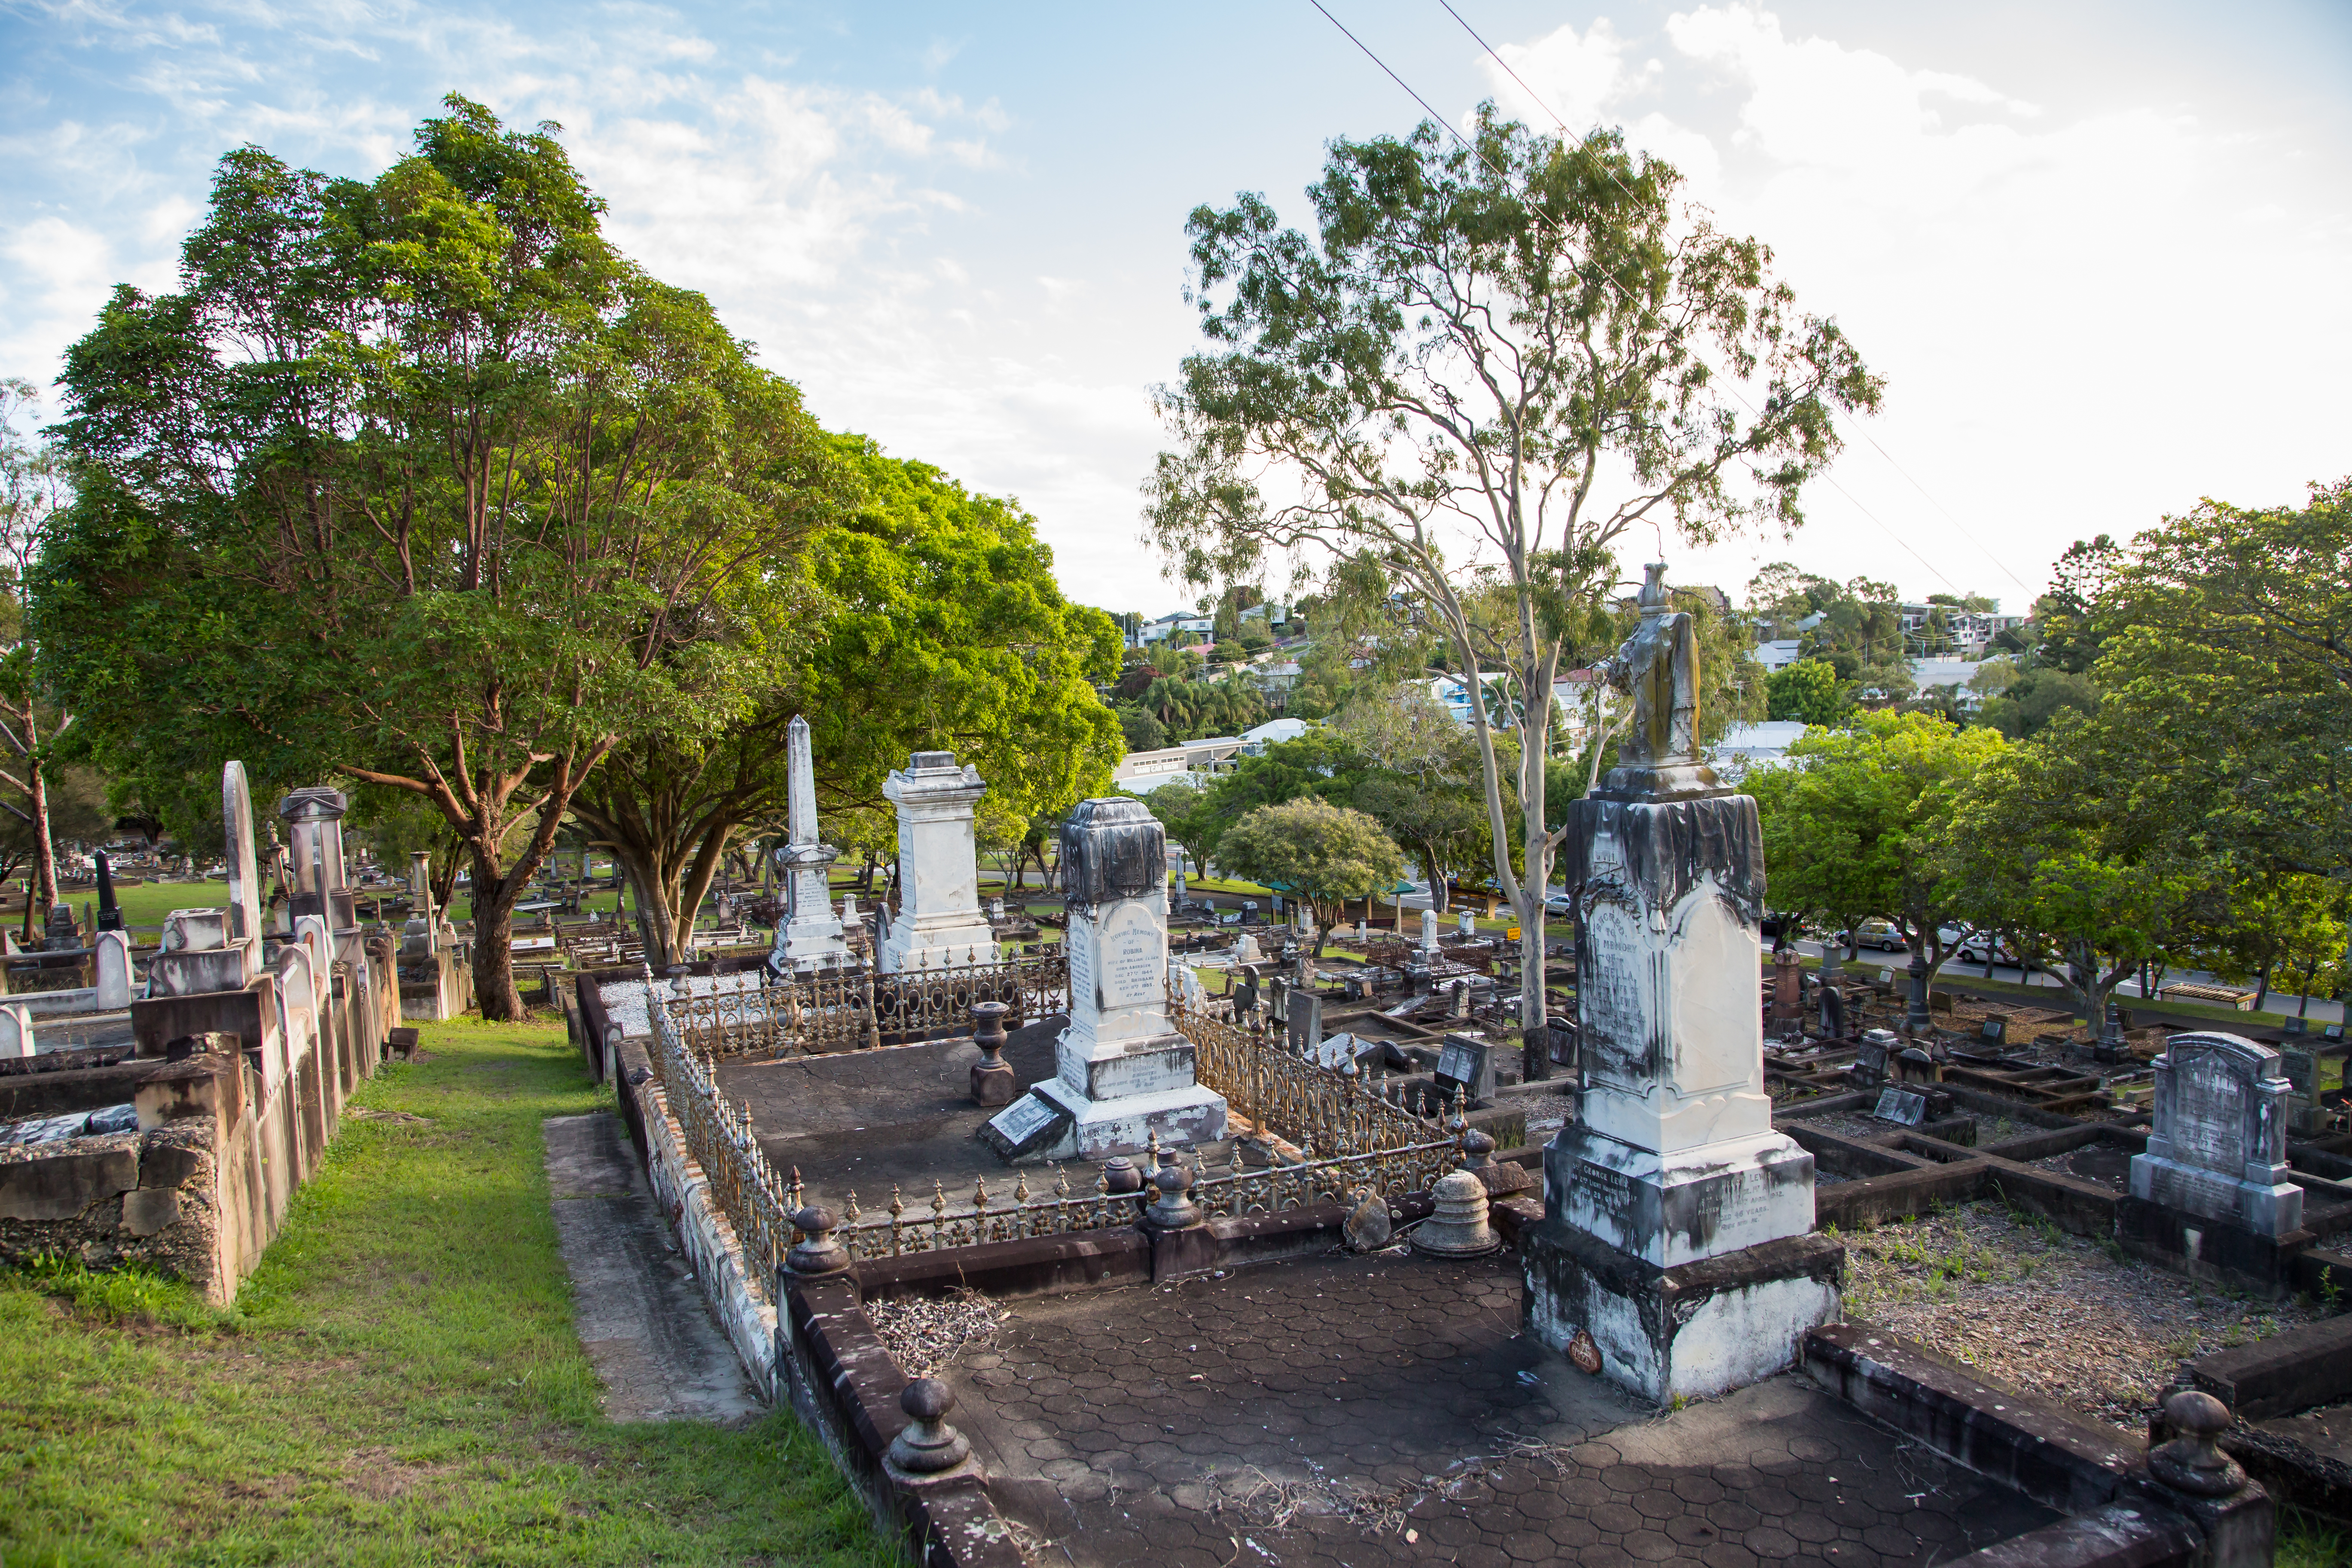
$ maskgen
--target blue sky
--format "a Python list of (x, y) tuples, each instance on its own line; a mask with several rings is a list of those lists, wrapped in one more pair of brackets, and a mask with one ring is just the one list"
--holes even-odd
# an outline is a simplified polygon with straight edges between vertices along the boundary
[[(1328, 136), (1405, 131), (1421, 112), (1305, 0), (1184, 7), (572, 5), (504, 8), (353, 0), (161, 5), (0, 4), (0, 372), (45, 383), (115, 281), (165, 288), (219, 153), (247, 140), (327, 172), (372, 176), (451, 89), (517, 122), (557, 119), (623, 246), (665, 279), (701, 289), (824, 417), (1034, 510), (1069, 590), (1090, 603), (1156, 612), (1177, 602), (1138, 536), (1137, 487), (1160, 441), (1148, 396), (1192, 342), (1181, 224), (1192, 205), (1259, 189), (1295, 215)], [(2069, 541), (2098, 531), (2128, 533), (2204, 496), (2284, 503), (2352, 467), (2352, 10), (2333, 3), (1551, 5), (1454, 0), (1552, 109), (1578, 126), (1602, 120), (1675, 162), (1723, 225), (1766, 239), (1805, 305), (1836, 316), (1890, 384), (1885, 412), (1808, 499), (1812, 520), (1796, 538), (1669, 551), (1679, 576), (1738, 587), (1761, 562), (1995, 594), (2020, 608)], [(1434, 0), (1325, 0), (1428, 100), (1457, 120), (1483, 96), (1548, 123)]]

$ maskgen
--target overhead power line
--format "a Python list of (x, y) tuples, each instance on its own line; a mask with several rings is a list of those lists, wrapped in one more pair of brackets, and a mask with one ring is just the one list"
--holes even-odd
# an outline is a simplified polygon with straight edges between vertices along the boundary
[[(1871, 433), (1848, 417), (1845, 421), (1851, 434), (1858, 435), (1873, 447), (1889, 466), (1899, 474), (1932, 505), (1942, 513), (1964, 540), (1976, 549), (1998, 570), (2004, 574), (2022, 590), (2030, 595), (2035, 592), (2006, 563), (1975, 538), (1958, 518), (1898, 462)], [(1527, 97), (1554, 121), (1565, 135), (1572, 136), (1576, 134), (1559, 113), (1551, 108), (1547, 100), (1532, 88), (1499, 53), (1462, 15), (1449, 0), (1437, 1), (1496, 65), (1517, 83)], [(1602, 169), (1622, 192), (1630, 197), (1633, 194), (1605, 163)], [(1369, 55), (1372, 52), (1349, 34), (1349, 37)], [(1415, 93), (1413, 98), (1427, 110), (1427, 103)], [(1832, 418), (1839, 417), (1838, 412), (1832, 405), (1830, 409)], [(1319, 11), (1323, 9), (1319, 0), (1310, 0)], [(1944, 575), (1930, 566), (1929, 570), (1941, 579)], [(1915, 549), (1910, 552), (1926, 563)], [(1392, 79), (1396, 79), (1394, 71), (1388, 71)], [(1600, 128), (1597, 121), (1593, 130), (1597, 132)], [(1381, 68), (1387, 72), (1388, 68), (1383, 62)], [(1842, 487), (1838, 487), (1842, 494), (1845, 493)], [(1456, 132), (1456, 140), (1463, 140)], [(1944, 578), (1948, 586), (1950, 579)], [(1381, 63), (1374, 55), (1375, 63)], [(1399, 86), (1405, 85), (1399, 79)], [(1325, 11), (1327, 18), (1330, 14)], [(1334, 25), (1339, 26), (1335, 17)]]

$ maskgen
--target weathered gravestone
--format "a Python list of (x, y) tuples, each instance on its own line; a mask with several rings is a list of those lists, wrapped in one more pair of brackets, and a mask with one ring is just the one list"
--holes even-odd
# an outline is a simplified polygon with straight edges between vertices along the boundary
[(1493, 1102), (1496, 1088), (1496, 1067), (1493, 1046), (1482, 1037), (1460, 1033), (1449, 1033), (1444, 1037), (1433, 1077), (1441, 1091), (1449, 1097), (1458, 1093), (1464, 1109), (1484, 1109)]
[(1545, 1152), (1545, 1218), (1523, 1234), (1524, 1321), (1542, 1342), (1565, 1352), (1581, 1331), (1598, 1343), (1607, 1375), (1653, 1401), (1722, 1394), (1788, 1367), (1807, 1328), (1837, 1319), (1843, 1247), (1814, 1233), (1814, 1158), (1771, 1123), (1758, 994), (1765, 877), (1757, 803), (1729, 791), (1698, 758), (1698, 649), (1691, 617), (1669, 605), (1660, 564), (1651, 564), (1642, 594), (1640, 628), (1600, 670), (1633, 699), (1619, 763), (1598, 789), (1571, 805), (1562, 879), (1578, 891), (1577, 1000), (1583, 1088), (1579, 1118), (1562, 1127)]
[(979, 901), (974, 818), (977, 805), (988, 789), (972, 766), (958, 764), (952, 752), (912, 752), (908, 768), (890, 772), (882, 789), (898, 812), (900, 907), (880, 945), (877, 966), (884, 973), (960, 967), (995, 961), (995, 936)]
[(2305, 1137), (2320, 1131), (2323, 1125), (2317, 1090), (2317, 1055), (2307, 1048), (2291, 1047), (2281, 1049), (2281, 1061), (2291, 1089), (2288, 1106), (2290, 1134)]
[(2174, 1035), (2154, 1066), (2154, 1120), (2145, 1152), (2130, 1161), (2131, 1196), (2179, 1215), (2227, 1224), (2262, 1237), (2282, 1237), (2300, 1226), (2304, 1193), (2290, 1178), (2285, 1157), (2286, 1113), (2292, 1090), (2280, 1053), (2241, 1037), (2218, 1032)]
[(1309, 987), (1300, 987), (1286, 995), (1285, 1021), (1287, 1043), (1293, 1051), (1307, 1054), (1323, 1039), (1322, 1022), (1322, 997)]
[(1169, 964), (1164, 838), (1160, 826), (1139, 800), (1111, 798), (1081, 801), (1063, 825), (1060, 854), (1069, 918), (1064, 944), (1068, 959), (1070, 1021), (1056, 1043), (1057, 1071), (990, 1122), (982, 1135), (1004, 1158), (1100, 1158), (1142, 1150), (1154, 1133), (1163, 1148), (1213, 1142), (1224, 1136), (1226, 1101), (1196, 1080), (1194, 1047), (1172, 1026), (1168, 1015)]
[(771, 973), (778, 977), (838, 968), (850, 959), (843, 923), (831, 903), (829, 873), (839, 851), (820, 842), (810, 725), (797, 714), (788, 728), (788, 844), (777, 853), (777, 865), (785, 874), (786, 912), (776, 930), (774, 946), (766, 964)]

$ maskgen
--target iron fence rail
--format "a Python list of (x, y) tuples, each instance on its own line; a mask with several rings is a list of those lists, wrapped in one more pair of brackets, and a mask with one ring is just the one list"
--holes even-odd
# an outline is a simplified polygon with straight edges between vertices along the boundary
[(1067, 1008), (1067, 965), (1058, 951), (991, 963), (882, 975), (867, 971), (818, 973), (779, 983), (761, 970), (718, 977), (713, 984), (665, 1002), (686, 1046), (706, 1059), (758, 1054), (815, 1055), (879, 1047), (890, 1037), (919, 1038), (967, 1025), (972, 1004), (987, 1000), (1008, 1004), (1007, 1026), (1016, 1027)]
[[(1230, 1142), (1223, 1165), (1192, 1159), (1191, 1202), (1213, 1218), (1276, 1214), (1323, 1200), (1350, 1201), (1368, 1189), (1390, 1199), (1426, 1189), (1459, 1163), (1465, 1124), (1457, 1102), (1447, 1115), (1421, 1116), (1402, 1105), (1394, 1086), (1368, 1081), (1350, 1060), (1338, 1069), (1323, 1068), (1258, 1028), (1176, 1003), (1170, 1017), (1195, 1047), (1198, 1079), (1218, 1092), (1265, 1148), (1266, 1165), (1249, 1167), (1241, 1137)], [(783, 987), (753, 984), (664, 998), (647, 974), (647, 1007), (654, 1023), (653, 1066), (687, 1145), (743, 1247), (763, 1300), (788, 1249), (804, 1235), (793, 1221), (810, 1200), (797, 1170), (781, 1176), (759, 1144), (750, 1113), (727, 1100), (713, 1077), (717, 1058), (767, 1048), (815, 1052), (810, 1039), (855, 1039), (853, 1030), (811, 1036), (803, 1010), (796, 1033), (771, 1022), (790, 1006), (808, 1007), (812, 992), (845, 1011), (850, 985), (877, 982), (803, 981)], [(1046, 1192), (1032, 1191), (1029, 1171), (1014, 1171), (1009, 1193), (976, 1175), (968, 1199), (950, 1198), (944, 1181), (912, 1206), (896, 1187), (885, 1212), (867, 1211), (848, 1189), (834, 1234), (854, 1258), (871, 1258), (1135, 1224), (1164, 1159), (1155, 1139), (1144, 1153), (1142, 1192), (1112, 1194), (1107, 1170), (1098, 1170), (1088, 1190), (1076, 1189), (1059, 1165)], [(948, 1001), (999, 1000), (1017, 986), (1034, 1016), (1066, 1005), (1035, 960), (937, 973), (897, 993), (908, 1016), (949, 1021)]]

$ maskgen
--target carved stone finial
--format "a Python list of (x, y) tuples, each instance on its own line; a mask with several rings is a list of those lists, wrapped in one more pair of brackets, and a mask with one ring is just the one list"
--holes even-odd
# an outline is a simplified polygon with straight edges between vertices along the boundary
[(1145, 1219), (1154, 1227), (1164, 1230), (1187, 1229), (1204, 1222), (1201, 1209), (1189, 1199), (1189, 1191), (1196, 1177), (1179, 1159), (1170, 1159), (1152, 1178), (1160, 1194), (1146, 1211)]
[(819, 1205), (808, 1205), (792, 1215), (792, 1222), (804, 1236), (787, 1251), (785, 1267), (797, 1277), (813, 1278), (843, 1272), (852, 1265), (847, 1250), (832, 1234), (838, 1222), (833, 1212)]
[(934, 1480), (972, 1467), (969, 1441), (944, 1419), (956, 1402), (952, 1390), (941, 1379), (923, 1377), (910, 1381), (899, 1397), (900, 1407), (909, 1424), (892, 1440), (885, 1455), (885, 1466), (897, 1479), (917, 1482)]
[(2214, 1395), (2195, 1390), (2184, 1390), (2168, 1396), (2163, 1405), (2167, 1426), (2182, 1435), (2155, 1449), (2149, 1456), (2150, 1469), (2166, 1485), (2199, 1497), (2216, 1498), (2231, 1495), (2245, 1487), (2247, 1478), (2242, 1467), (2219, 1448), (2218, 1437), (2229, 1429), (2233, 1419), (2227, 1406)]
[(1473, 1172), (1457, 1170), (1439, 1179), (1432, 1188), (1435, 1213), (1413, 1230), (1411, 1242), (1416, 1250), (1440, 1257), (1462, 1258), (1484, 1256), (1497, 1249), (1501, 1244), (1489, 1225), (1489, 1204), (1485, 1184)]

